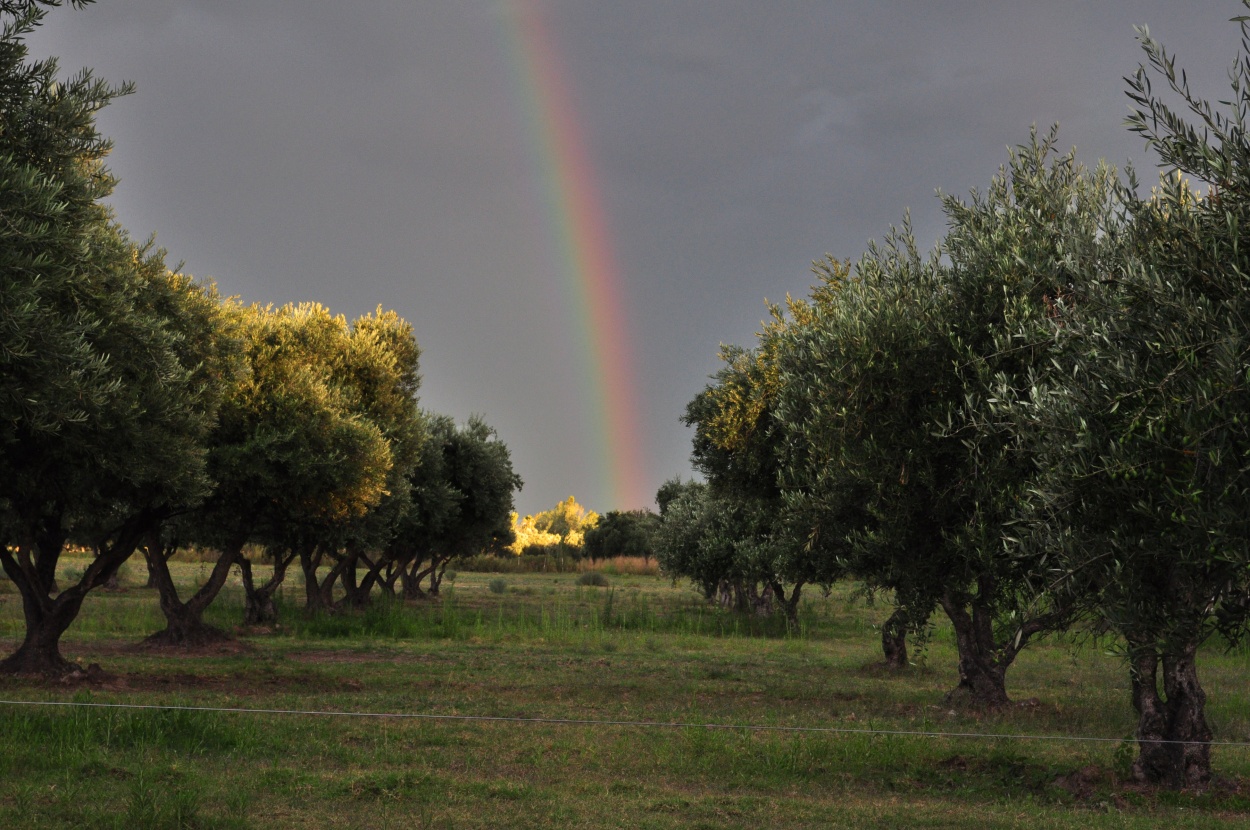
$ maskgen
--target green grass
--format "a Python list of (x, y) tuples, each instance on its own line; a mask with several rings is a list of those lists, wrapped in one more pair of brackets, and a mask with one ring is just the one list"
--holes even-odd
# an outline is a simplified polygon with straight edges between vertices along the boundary
[[(939, 624), (916, 666), (894, 676), (878, 668), (878, 625), (889, 609), (864, 606), (848, 588), (806, 598), (797, 628), (777, 619), (738, 618), (710, 607), (691, 589), (650, 575), (612, 574), (608, 588), (578, 584), (578, 573), (508, 573), (503, 593), (490, 591), (495, 574), (461, 571), (439, 601), (413, 605), (381, 603), (360, 614), (303, 618), (298, 574), (285, 589), (281, 627), (242, 636), (243, 647), (200, 654), (147, 652), (129, 647), (162, 626), (154, 595), (132, 573), (123, 591), (94, 593), (64, 643), (67, 656), (103, 665), (111, 676), (99, 685), (75, 687), (13, 678), (0, 679), (0, 697), (8, 699), (275, 709), (924, 731), (1099, 736), (1118, 740), (1090, 743), (730, 729), (337, 717), (227, 712), (0, 706), (0, 826), (7, 827), (680, 827), (1240, 827), (1250, 815), (1250, 750), (1218, 747), (1214, 765), (1224, 784), (1204, 794), (1158, 794), (1125, 787), (1118, 779), (1133, 747), (1118, 741), (1133, 731), (1126, 670), (1107, 642), (1073, 647), (1051, 640), (1025, 651), (1008, 677), (1013, 699), (1038, 703), (997, 713), (951, 710), (941, 700), (955, 681), (951, 632)], [(1217, 740), (1250, 741), (1249, 654), (1210, 648), (1199, 667)], [(14, 648), (22, 630), (18, 598), (0, 585), (0, 649)], [(209, 617), (229, 629), (240, 619), (241, 595), (232, 584)], [(207, 565), (182, 561), (174, 573), (188, 587), (207, 573)]]

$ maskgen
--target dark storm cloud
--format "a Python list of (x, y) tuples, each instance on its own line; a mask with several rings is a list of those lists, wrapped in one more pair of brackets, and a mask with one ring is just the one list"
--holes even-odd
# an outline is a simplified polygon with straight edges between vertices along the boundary
[[(572, 309), (540, 214), (501, 4), (486, 0), (352, 4), (322, 0), (105, 0), (83, 11), (54, 10), (33, 51), (60, 55), (65, 70), (92, 65), (104, 78), (136, 80), (138, 93), (106, 110), (101, 124), (118, 142), (112, 165), (124, 181), (114, 200), (123, 221), (136, 235), (156, 231), (173, 259), (251, 302), (320, 301), (351, 317), (385, 304), (412, 321), (424, 351), (422, 403), (460, 417), (479, 411), (500, 429), (527, 484), (519, 505), (532, 512), (570, 493), (599, 510), (613, 507), (587, 459), (594, 449), (568, 317)], [(984, 185), (1033, 124), (1061, 123), (1061, 145), (1077, 145), (1083, 161), (1136, 159), (1150, 173), (1140, 142), (1120, 126), (1127, 109), (1122, 79), (1140, 59), (1131, 24), (1148, 22), (1211, 98), (1225, 93), (1224, 69), (1237, 51), (1236, 3), (1112, 2), (629, 2), (550, 0), (547, 17), (563, 57), (612, 223), (639, 360), (640, 400), (652, 484), (687, 470), (688, 436), (677, 417), (715, 365), (718, 342), (749, 343), (768, 299), (807, 290), (809, 262), (827, 252), (852, 259), (910, 208), (918, 239), (929, 245), (943, 230), (934, 189), (960, 194)]]

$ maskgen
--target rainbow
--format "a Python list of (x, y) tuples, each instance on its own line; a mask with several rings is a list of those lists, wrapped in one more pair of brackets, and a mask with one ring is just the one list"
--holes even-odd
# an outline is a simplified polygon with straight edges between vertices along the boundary
[(540, 0), (502, 0), (501, 12), (510, 61), (524, 117), (531, 162), (539, 179), (549, 234), (559, 253), (560, 267), (573, 303), (566, 318), (574, 321), (578, 351), (582, 356), (583, 388), (591, 391), (590, 404), (595, 425), (597, 464), (605, 490), (611, 494), (614, 509), (639, 508), (653, 501), (644, 479), (636, 403), (639, 398), (620, 273), (614, 255), (609, 225), (597, 183), (597, 177), (554, 39), (545, 21)]

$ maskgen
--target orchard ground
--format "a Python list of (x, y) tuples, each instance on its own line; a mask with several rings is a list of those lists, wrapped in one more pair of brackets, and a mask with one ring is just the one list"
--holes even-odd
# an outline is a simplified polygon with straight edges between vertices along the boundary
[[(796, 630), (779, 619), (743, 618), (710, 606), (692, 588), (634, 568), (605, 566), (606, 586), (591, 585), (577, 573), (456, 573), (439, 600), (314, 619), (303, 618), (299, 578), (287, 585), (280, 628), (237, 632), (238, 640), (207, 652), (146, 650), (137, 644), (164, 622), (137, 560), (128, 565), (119, 590), (93, 592), (63, 643), (65, 656), (104, 670), (68, 684), (0, 677), (3, 700), (577, 720), (591, 723), (370, 718), (324, 715), (0, 705), (0, 827), (449, 827), (1084, 827), (1242, 827), (1250, 817), (1250, 746), (1215, 748), (1216, 783), (1203, 793), (1146, 790), (1124, 780), (1134, 751), (1128, 675), (1112, 641), (1087, 637), (1051, 638), (1025, 650), (1007, 677), (1015, 705), (999, 712), (951, 709), (942, 698), (956, 683), (952, 635), (940, 622), (912, 667), (896, 674), (880, 669), (879, 631), (889, 607), (869, 604), (848, 583), (826, 596), (809, 589)], [(1199, 666), (1217, 742), (1250, 742), (1250, 652), (1207, 646)], [(15, 648), (22, 634), (20, 600), (10, 584), (0, 581), (0, 650)], [(241, 618), (242, 592), (236, 583), (209, 612), (210, 621), (230, 629)], [(606, 721), (879, 730), (826, 732), (614, 725)], [(891, 732), (1094, 737), (1100, 742), (883, 734)], [(186, 587), (205, 577), (211, 565), (180, 561), (175, 574)], [(61, 567), (81, 570), (87, 560), (68, 558)]]

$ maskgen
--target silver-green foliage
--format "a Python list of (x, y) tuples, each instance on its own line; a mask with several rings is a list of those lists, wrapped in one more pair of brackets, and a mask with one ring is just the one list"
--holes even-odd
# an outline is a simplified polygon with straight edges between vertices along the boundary
[[(1126, 216), (1117, 263), (1056, 307), (1046, 359), (1037, 363), (1030, 397), (1013, 399), (1007, 408), (1038, 461), (1017, 546), (1047, 555), (1046, 573), (1053, 590), (1076, 596), (1126, 640), (1141, 749), (1132, 769), (1137, 777), (1177, 787), (1204, 783), (1210, 774), (1210, 738), (1196, 666), (1197, 647), (1218, 630), (1234, 642), (1245, 633), (1250, 601), (1250, 346), (1250, 264), (1240, 232), (1250, 217), (1250, 142), (1245, 131), (1250, 102), (1250, 35), (1243, 20), (1243, 54), (1230, 72), (1233, 94), (1223, 112), (1193, 94), (1167, 52), (1142, 29), (1141, 38), (1152, 71), (1143, 66), (1128, 82), (1135, 108), (1127, 125), (1144, 136), (1166, 172), (1147, 197), (1128, 186), (1121, 193)], [(1178, 112), (1151, 89), (1151, 77), (1161, 77), (1183, 108)], [(1191, 188), (1185, 175), (1206, 184), (1206, 193)]]
[[(85, 71), (66, 81), (58, 79), (56, 61), (28, 61), (25, 39), (45, 14), (36, 3), (5, 3), (0, 9), (0, 182), (0, 268), (5, 276), (0, 283), (0, 561), (23, 595), (29, 630), (18, 661), (5, 660), (4, 669), (56, 670), (63, 665), (54, 644), (88, 591), (105, 580), (129, 555), (143, 530), (165, 513), (200, 498), (208, 488), (203, 442), (230, 374), (234, 344), (215, 326), (219, 305), (212, 290), (166, 268), (162, 252), (132, 241), (101, 202), (115, 184), (102, 162), (110, 146), (95, 128), (95, 114), (128, 86), (112, 87)], [(69, 536), (96, 545), (101, 552), (77, 584), (56, 595), (53, 576), (62, 545)]]

